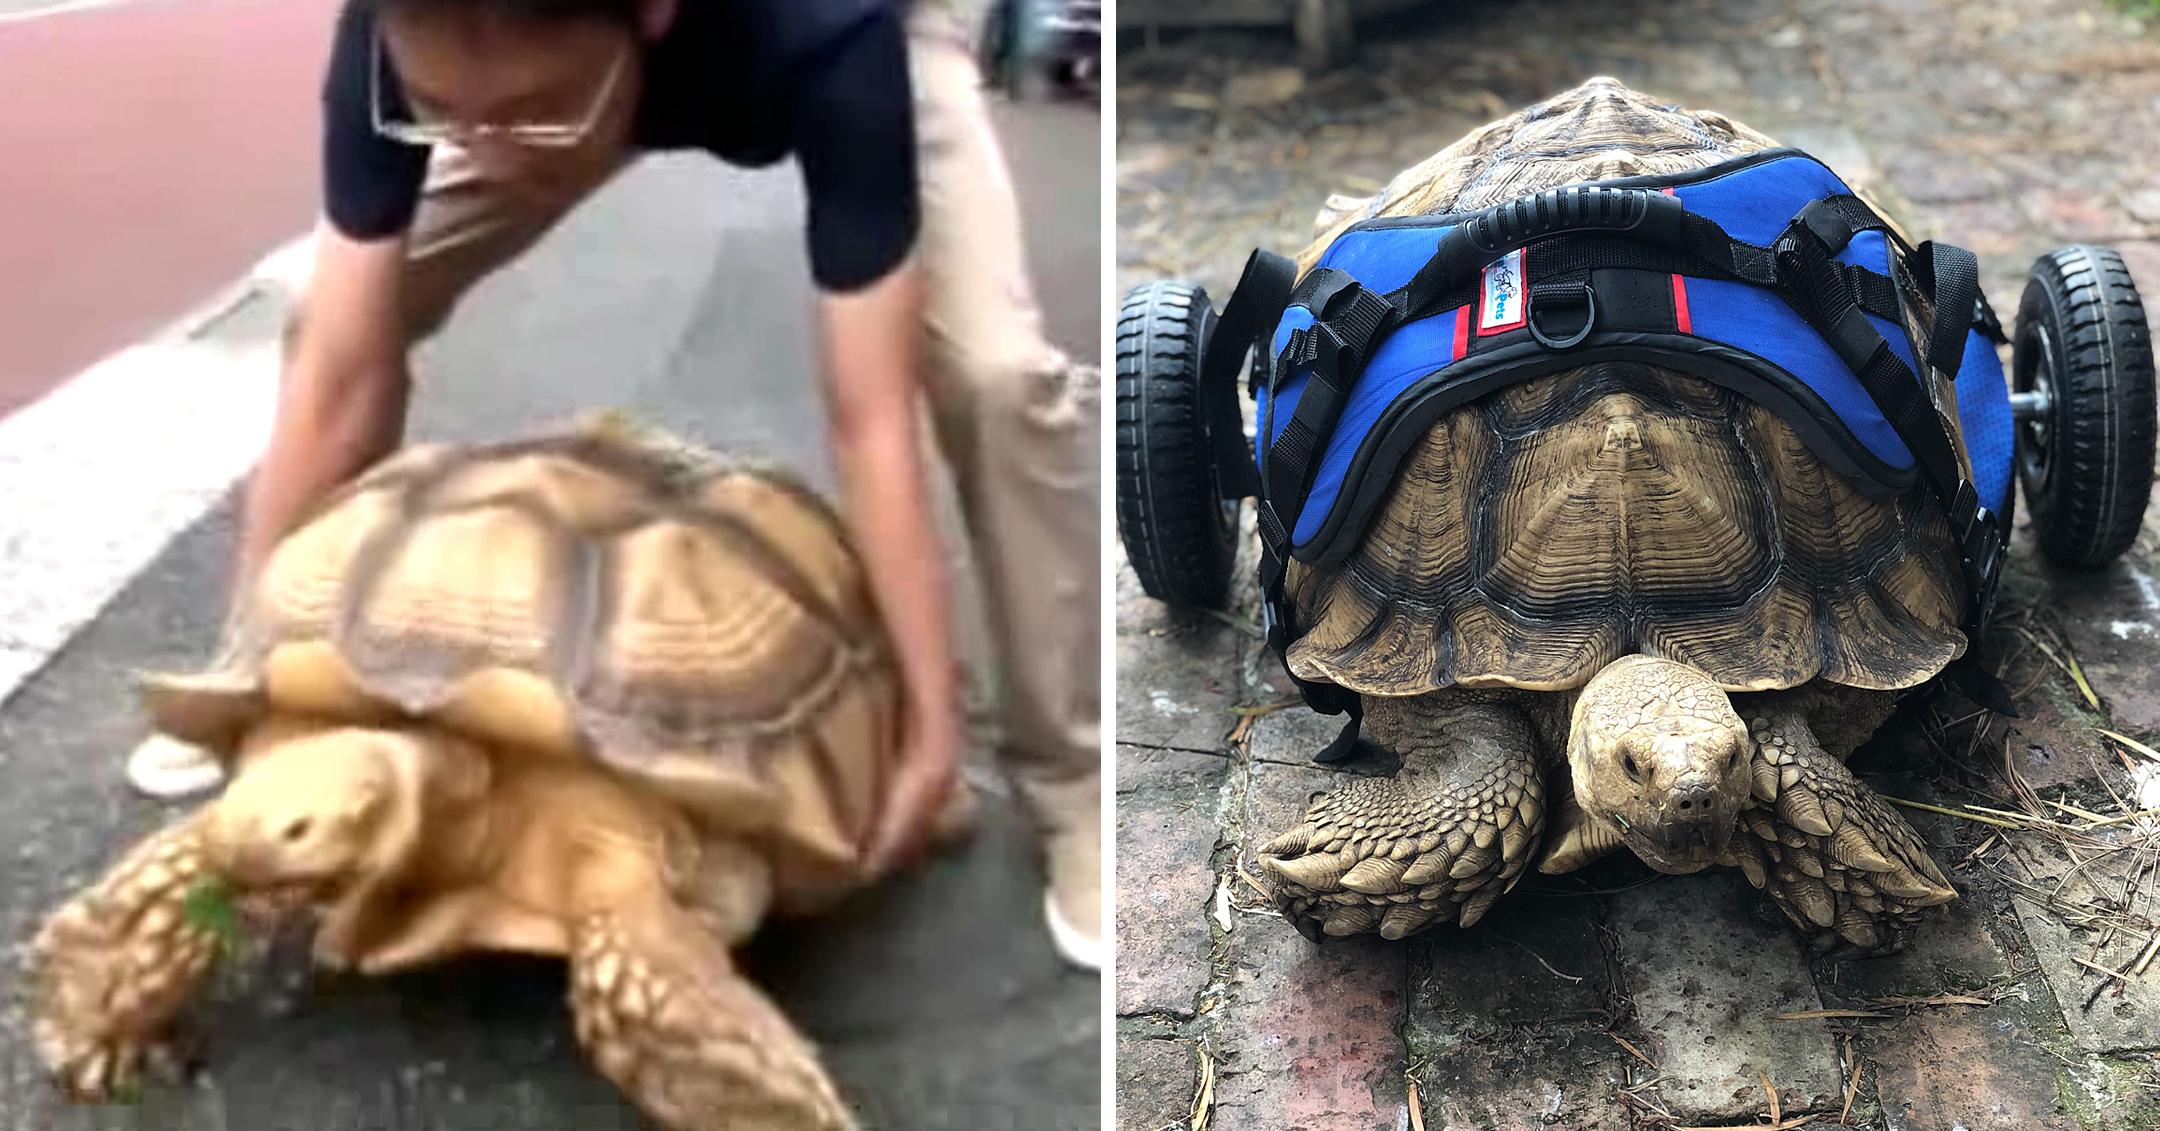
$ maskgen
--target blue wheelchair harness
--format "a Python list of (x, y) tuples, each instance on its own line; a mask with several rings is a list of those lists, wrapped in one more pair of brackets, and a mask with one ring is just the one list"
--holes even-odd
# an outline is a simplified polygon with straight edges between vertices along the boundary
[[(1686, 174), (1622, 179), (1550, 189), (1481, 212), (1367, 220), (1343, 231), (1301, 281), (1287, 258), (1256, 250), (1207, 344), (1199, 393), (1225, 497), (1256, 496), (1268, 639), (1280, 656), (1298, 634), (1281, 585), (1288, 560), (1333, 567), (1352, 552), (1401, 462), (1443, 413), (1504, 385), (1601, 361), (1644, 362), (1728, 387), (1776, 412), (1827, 465), (1879, 497), (1922, 487), (1941, 508), (1962, 555), (1969, 636), (1985, 623), (2003, 556), (2013, 454), (2012, 412), (1995, 344), (2006, 338), (1979, 289), (1977, 260), (1968, 251), (1932, 241), (1911, 247), (1823, 164), (1795, 149), (1770, 149)], [(1260, 424), (1250, 453), (1245, 449), (1236, 378), (1249, 346), (1271, 331), (1270, 345), (1251, 379)], [(1297, 680), (1308, 703), (1324, 713), (1352, 712), (1338, 756), (1355, 736), (1356, 696), (1335, 686)], [(1937, 405), (1929, 369), (1954, 381), (1956, 405)], [(1966, 475), (1944, 416), (1955, 411), (1971, 465)]]

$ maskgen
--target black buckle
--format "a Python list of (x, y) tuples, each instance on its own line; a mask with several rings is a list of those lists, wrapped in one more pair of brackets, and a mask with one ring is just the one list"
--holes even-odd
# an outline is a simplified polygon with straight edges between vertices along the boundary
[(1309, 355), (1306, 360), (1310, 362), (1315, 372), (1326, 372), (1331, 379), (1340, 372), (1339, 364), (1348, 344), (1330, 323), (1324, 321), (1314, 324), (1306, 339)]
[(1976, 633), (1985, 627), (1993, 602), (2002, 567), (2007, 557), (2007, 548), (2000, 520), (1991, 509), (1977, 504), (1977, 494), (1970, 481), (1962, 479), (1953, 500), (1953, 528), (1958, 539), (1971, 612), (1970, 632)]
[[(1309, 361), (1308, 347), (1312, 331), (1312, 327), (1300, 327), (1292, 330), (1281, 354), (1281, 361), (1284, 368), (1292, 369)], [(1288, 376), (1286, 371), (1282, 376)]]
[(1773, 272), (1778, 286), (1789, 288), (1796, 282), (1802, 253), (1802, 249), (1793, 226), (1789, 226), (1770, 247)]

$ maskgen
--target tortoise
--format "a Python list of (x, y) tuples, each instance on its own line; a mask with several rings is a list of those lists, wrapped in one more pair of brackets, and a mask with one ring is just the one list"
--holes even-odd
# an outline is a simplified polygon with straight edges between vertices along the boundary
[[(1667, 874), (1735, 865), (1821, 950), (1869, 954), (1897, 948), (1923, 909), (1956, 896), (1916, 830), (1846, 768), (1843, 760), (1891, 715), (1898, 692), (1927, 682), (1965, 653), (1966, 581), (1945, 519), (1921, 494), (1867, 495), (1822, 462), (1780, 416), (1732, 390), (1646, 363), (1606, 359), (1523, 381), (1448, 410), (1406, 454), (1361, 540), (1338, 567), (1289, 562), (1284, 591), (1302, 633), (1284, 654), (1293, 675), (1357, 693), (1368, 740), (1402, 760), (1393, 778), (1360, 778), (1313, 801), (1298, 826), (1270, 840), (1258, 856), (1284, 915), (1312, 939), (1375, 931), (1391, 939), (1447, 921), (1469, 927), (1533, 865), (1563, 873), (1622, 847)], [(1304, 268), (1349, 224), (1373, 216), (1465, 212), (1563, 184), (1700, 169), (1774, 144), (1725, 116), (1666, 105), (1604, 78), (1481, 128), (1405, 173), (1370, 201), (1330, 200)]]
[(233, 774), (221, 796), (135, 845), (103, 879), (52, 913), (33, 943), (34, 1045), (63, 1088), (79, 1100), (124, 1094), (229, 941), (205, 906), (269, 924), (318, 911), (315, 960), (375, 976), (479, 948), (566, 957), (576, 1032), (592, 1062), (666, 1127), (846, 1128), (854, 1123), (809, 1043), (729, 959), (769, 912), (815, 912), (869, 880), (857, 852), (896, 750), (901, 702), (894, 664), (856, 556), (829, 506), (795, 480), (605, 418), (513, 443), (412, 446), (331, 495), (276, 547), (237, 605), (220, 660), (207, 672), (147, 676), (142, 698), (159, 733), (212, 748)]

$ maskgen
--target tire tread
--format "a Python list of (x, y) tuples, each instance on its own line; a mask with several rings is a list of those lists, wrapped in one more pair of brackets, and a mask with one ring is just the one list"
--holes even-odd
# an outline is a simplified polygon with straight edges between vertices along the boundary
[(2054, 328), (2056, 359), (2050, 483), (2044, 488), (2022, 476), (2039, 546), (2049, 558), (2065, 565), (2096, 566), (2119, 556), (2135, 541), (2151, 491), (2157, 429), (2153, 353), (2144, 309), (2125, 262), (2114, 250), (2080, 245), (2059, 249), (2036, 260), (2020, 303), (2018, 349), (2027, 349), (2027, 328), (2042, 318)]
[(1157, 282), (1134, 288), (1122, 303), (1116, 329), (1115, 411), (1116, 509), (1120, 538), (1145, 593), (1174, 605), (1216, 607), (1224, 600), (1235, 553), (1235, 522), (1225, 522), (1219, 504), (1217, 479), (1199, 397), (1201, 347), (1214, 316), (1205, 291), (1187, 283)]

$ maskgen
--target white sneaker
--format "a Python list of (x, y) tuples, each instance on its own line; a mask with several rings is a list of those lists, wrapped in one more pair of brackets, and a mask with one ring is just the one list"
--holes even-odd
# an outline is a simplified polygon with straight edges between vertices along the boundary
[(1045, 911), (1049, 932), (1057, 953), (1072, 965), (1100, 972), (1106, 962), (1102, 923), (1099, 833), (1093, 826), (1064, 835), (1046, 837), (1048, 883), (1045, 898)]
[(1054, 892), (1046, 892), (1045, 901), (1046, 918), (1054, 949), (1068, 963), (1087, 970), (1100, 972), (1104, 965), (1104, 944), (1098, 928), (1095, 934), (1089, 935), (1068, 922), (1061, 912)]
[(154, 732), (132, 751), (126, 762), (126, 776), (135, 789), (150, 797), (167, 800), (184, 798), (213, 789), (225, 781), (224, 765), (211, 750)]

